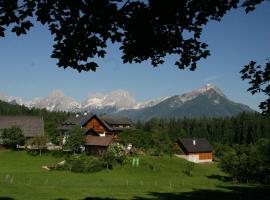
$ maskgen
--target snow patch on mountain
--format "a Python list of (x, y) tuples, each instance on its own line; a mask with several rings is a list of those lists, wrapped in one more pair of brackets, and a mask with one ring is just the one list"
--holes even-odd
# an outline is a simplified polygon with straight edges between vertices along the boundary
[(219, 99), (215, 99), (214, 102), (216, 104), (220, 104), (220, 103)]
[(51, 93), (48, 97), (42, 98), (36, 98), (30, 101), (24, 102), (20, 97), (7, 96), (0, 93), (0, 100), (12, 103), (16, 103), (22, 105), (24, 105), (30, 108), (44, 108), (50, 111), (61, 111), (78, 112), (91, 111), (112, 112), (116, 113), (125, 110), (138, 110), (149, 107), (152, 107), (168, 100), (170, 108), (179, 108), (188, 101), (190, 101), (202, 94), (206, 94), (209, 99), (212, 97), (215, 104), (220, 104), (219, 99), (217, 99), (216, 94), (221, 97), (226, 97), (220, 89), (215, 86), (211, 84), (208, 84), (203, 87), (192, 91), (192, 92), (174, 96), (162, 97), (155, 99), (148, 100), (140, 102), (137, 102), (134, 98), (128, 91), (122, 90), (118, 90), (107, 93), (97, 93), (89, 95), (85, 100), (81, 103), (77, 101), (72, 97), (65, 96), (62, 90), (56, 90)]
[(16, 104), (23, 105), (23, 101), (22, 98), (14, 96), (9, 96), (5, 95), (2, 93), (0, 93), (0, 100), (6, 102), (13, 104)]
[(39, 108), (44, 108), (50, 111), (76, 111), (81, 108), (81, 107), (80, 103), (76, 101), (73, 97), (69, 97), (65, 96), (63, 92), (60, 90), (54, 90), (48, 97), (42, 98), (36, 98), (31, 101), (25, 102), (25, 105), (30, 108), (34, 108), (32, 107)]
[(156, 105), (169, 98), (171, 97), (160, 97), (160, 98), (148, 100), (141, 102), (137, 103), (132, 109), (141, 109), (147, 107), (151, 107)]
[(87, 96), (89, 97), (84, 101), (82, 102), (82, 106), (81, 106), (83, 110), (100, 109), (104, 108), (105, 107), (114, 107), (118, 110), (121, 110), (133, 108), (136, 103), (135, 99), (130, 95), (130, 93), (124, 90), (117, 90), (107, 93), (98, 93)]
[[(211, 84), (207, 84), (203, 87), (192, 91), (193, 92), (183, 94), (178, 96), (180, 101), (184, 104), (186, 102), (194, 99), (199, 96), (199, 95), (208, 93), (209, 92), (213, 91), (218, 94), (222, 97), (226, 98), (226, 97), (222, 91), (218, 88), (215, 86)], [(210, 99), (211, 96), (209, 96)], [(212, 94), (208, 94), (210, 95)]]

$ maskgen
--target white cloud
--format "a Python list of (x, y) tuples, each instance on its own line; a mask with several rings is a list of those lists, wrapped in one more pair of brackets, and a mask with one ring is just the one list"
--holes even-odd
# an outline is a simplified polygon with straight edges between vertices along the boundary
[(202, 80), (206, 83), (212, 82), (213, 81), (219, 78), (216, 76), (210, 76), (205, 78)]

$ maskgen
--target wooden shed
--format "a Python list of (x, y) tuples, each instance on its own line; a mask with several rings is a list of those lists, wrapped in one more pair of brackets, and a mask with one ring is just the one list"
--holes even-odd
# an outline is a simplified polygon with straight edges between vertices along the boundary
[(108, 136), (104, 137), (98, 136), (87, 135), (85, 139), (85, 144), (86, 152), (92, 155), (96, 155), (101, 156), (105, 154), (107, 150), (107, 149), (113, 142), (114, 141), (112, 136)]

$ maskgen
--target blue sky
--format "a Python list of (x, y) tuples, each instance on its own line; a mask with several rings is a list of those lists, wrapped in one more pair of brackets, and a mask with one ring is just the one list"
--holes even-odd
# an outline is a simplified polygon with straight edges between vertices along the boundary
[(205, 60), (199, 62), (198, 69), (194, 72), (187, 70), (179, 70), (174, 64), (175, 57), (167, 57), (164, 64), (156, 68), (152, 67), (149, 62), (144, 62), (140, 64), (123, 64), (120, 58), (121, 53), (116, 46), (109, 46), (107, 56), (102, 60), (96, 60), (100, 66), (96, 72), (85, 72), (79, 73), (72, 69), (64, 69), (56, 67), (56, 60), (50, 58), (53, 43), (53, 39), (46, 28), (37, 24), (26, 36), (17, 37), (12, 33), (8, 33), (5, 38), (0, 38), (0, 91), (6, 95), (19, 96), (26, 100), (29, 100), (35, 97), (46, 97), (52, 90), (61, 89), (67, 96), (72, 96), (81, 101), (91, 94), (97, 92), (108, 92), (119, 89), (127, 90), (139, 101), (164, 96), (179, 94), (201, 87), (209, 82), (214, 84), (224, 91), (227, 97), (235, 101), (244, 103), (256, 109), (259, 102), (265, 98), (261, 95), (257, 96), (253, 96), (246, 91), (249, 85), (241, 80), (239, 72), (243, 66), (251, 60), (255, 60), (260, 63), (264, 63), (270, 52), (270, 28), (269, 24), (270, 18), (270, 3), (265, 3), (247, 16), (243, 10), (236, 10), (229, 13), (225, 16), (221, 22), (211, 22), (205, 27), (202, 38), (208, 44), (212, 54)]

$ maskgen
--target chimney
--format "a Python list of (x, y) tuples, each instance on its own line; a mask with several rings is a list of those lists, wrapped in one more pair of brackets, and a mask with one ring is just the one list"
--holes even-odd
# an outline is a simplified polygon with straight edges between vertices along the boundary
[(196, 140), (194, 138), (193, 140), (193, 146), (197, 145), (196, 144)]

